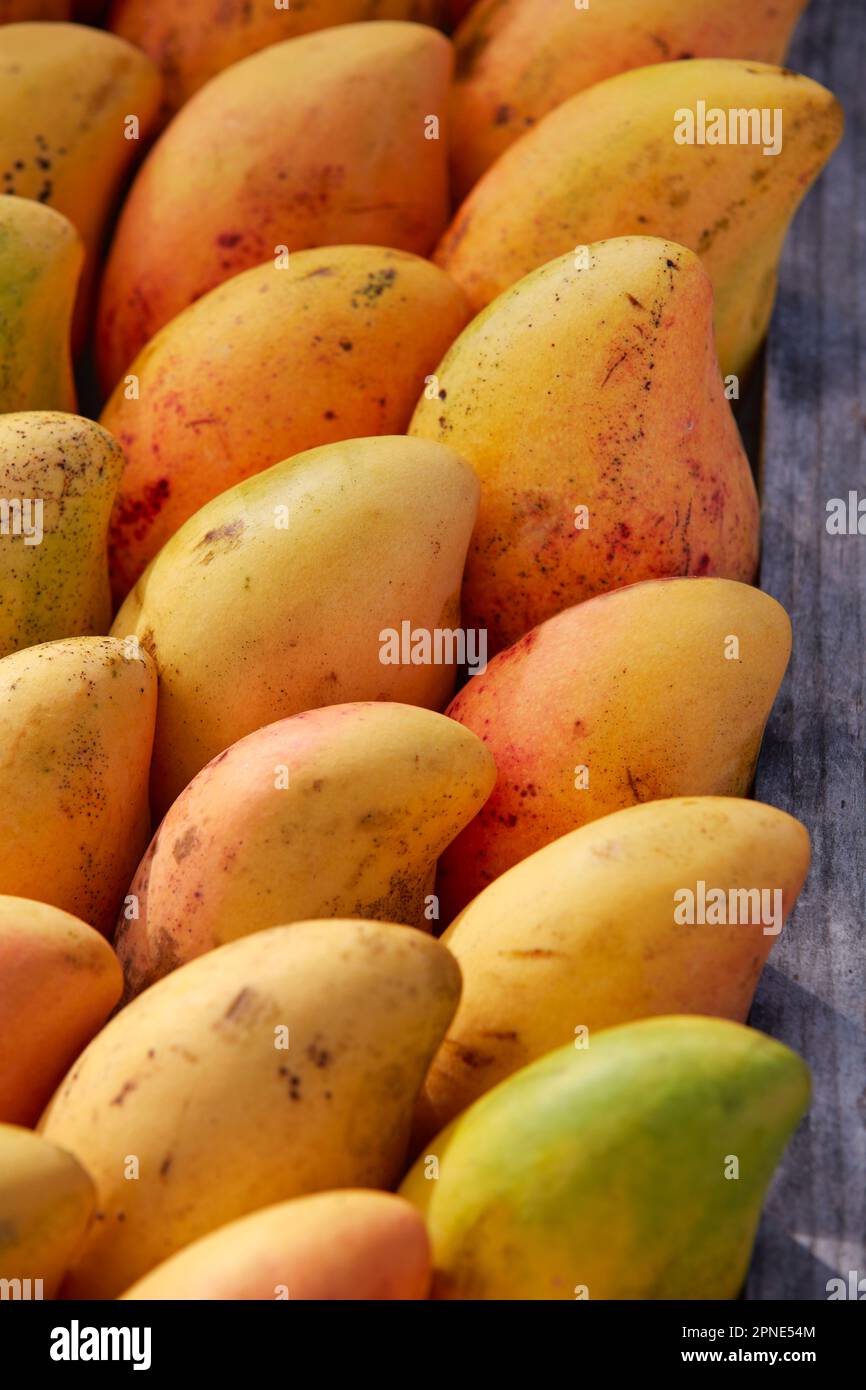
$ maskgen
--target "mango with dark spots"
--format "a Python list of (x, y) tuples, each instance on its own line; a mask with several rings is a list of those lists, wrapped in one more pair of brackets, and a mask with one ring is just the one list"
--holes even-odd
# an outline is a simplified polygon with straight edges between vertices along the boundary
[(114, 592), (122, 600), (158, 549), (192, 513), (226, 488), (296, 453), (340, 439), (404, 432), (425, 382), (470, 315), (463, 294), (444, 272), (412, 254), (376, 247), (337, 247), (296, 253), (282, 271), (269, 262), (230, 279), (192, 305), (158, 333), (129, 368), (138, 379), (138, 391), (132, 400), (121, 382), (102, 414), (103, 424), (124, 442), (126, 465), (112, 520), (111, 555)]
[(352, 917), (401, 922), (431, 931), (438, 917), (433, 893), (436, 861), (446, 846), (477, 812), (495, 782), (494, 760), (481, 740), (454, 721), (422, 708), (392, 703), (334, 705), (275, 723), (246, 736), (203, 769), (171, 806), (128, 891), (139, 900), (138, 916), (128, 919), (121, 914), (115, 941), (126, 975), (127, 996), (139, 992), (169, 970), (228, 941), (268, 927), (307, 918)]
[(582, 257), (564, 256), (533, 272), (500, 296), (462, 332), (436, 371), (441, 394), (419, 400), (409, 433), (448, 445), (474, 466), (481, 484), (481, 500), (462, 587), (466, 625), (488, 629), (491, 653), (511, 644), (534, 626), (572, 604), (633, 582), (671, 575), (709, 575), (752, 582), (757, 566), (759, 538), (758, 502), (753, 478), (719, 373), (713, 340), (711, 283), (697, 256), (683, 247), (653, 237), (623, 237), (590, 245)]
[[(842, 136), (843, 112), (831, 93), (813, 80), (770, 65), (723, 58), (700, 58), (638, 68), (598, 83), (561, 104), (503, 154), (474, 187), (438, 247), (435, 259), (461, 283), (476, 311), (537, 266), (604, 238), (645, 234), (668, 238), (700, 254), (715, 287), (715, 339), (724, 374), (746, 373), (765, 334), (773, 306), (778, 261), (789, 223), (806, 192), (823, 168)], [(715, 123), (708, 140), (701, 113), (723, 112), (724, 142)]]
[(135, 181), (120, 216), (102, 285), (96, 345), (102, 383), (109, 390), (156, 331), (207, 291), (240, 272), (266, 261), (283, 268), (287, 255), (307, 248), (346, 244), (377, 245), (427, 255), (444, 229), (449, 208), (445, 128), (435, 132), (428, 118), (444, 119), (452, 46), (439, 32), (420, 24), (382, 22), (342, 26), (279, 43), (240, 61), (213, 79), (181, 111), (156, 144)]
[(0, 198), (0, 412), (39, 410), (75, 411), (76, 393), (72, 373), (70, 332), (76, 293), (84, 257), (83, 242), (69, 220), (49, 207), (31, 199), (16, 197)]
[(119, 962), (103, 936), (72, 915), (42, 903), (18, 897), (0, 896), (0, 1036), (3, 1040), (3, 1064), (0, 1068), (0, 1121), (22, 1125), (34, 1125), (55, 1088), (84, 1046), (98, 1031), (122, 995), (122, 973)]
[(146, 653), (109, 637), (78, 637), (33, 646), (0, 659), (0, 893), (53, 904), (105, 933), (111, 932), (126, 889), (149, 837), (148, 774), (156, 712), (156, 669)]
[(748, 795), (764, 729), (791, 651), (791, 624), (783, 606), (757, 588), (727, 580), (702, 578), (646, 581), (588, 601), (550, 619), (493, 660), (454, 699), (447, 712), (486, 742), (498, 767), (497, 786), (477, 816), (442, 855), (438, 885), (445, 922), (508, 868), (573, 829), (636, 803), (680, 796)]
[(455, 36), (455, 79), (451, 107), (453, 180), (458, 196), (462, 198), (495, 160), (553, 109), (580, 91), (623, 71), (685, 58), (731, 58), (783, 63), (790, 34), (808, 0), (605, 0), (582, 8), (556, 0), (478, 0)]
[[(92, 1227), (63, 1287), (71, 1298), (114, 1298), (168, 1257), (230, 1221), (295, 1197), (342, 1188), (391, 1188), (403, 1170), (413, 1109), (424, 1075), (454, 1013), (460, 990), (459, 970), (446, 947), (411, 927), (360, 921), (336, 920), (293, 924), (259, 932), (196, 959), (141, 994), (98, 1034), (59, 1088), (40, 1122), (41, 1133), (79, 1159), (94, 1178), (104, 1219)], [(127, 1181), (123, 1172), (126, 1153), (138, 1158), (138, 1181)]]
[(124, 462), (121, 447), (104, 428), (88, 419), (56, 411), (26, 411), (0, 415), (0, 491), (3, 513), (0, 517), (0, 658), (20, 649), (61, 638), (107, 633), (112, 616), (108, 574), (107, 541), (110, 513)]
[(90, 1176), (72, 1155), (26, 1128), (0, 1122), (0, 1280), (18, 1281), (17, 1289), (4, 1290), (4, 1298), (30, 1299), (55, 1298), (66, 1270), (79, 1253), (94, 1212), (96, 1192)]
[[(577, 1029), (587, 1030), (590, 1048), (600, 1030), (642, 1018), (673, 1013), (702, 1014), (745, 1023), (760, 973), (805, 880), (810, 854), (808, 831), (798, 820), (770, 806), (736, 797), (700, 797), (655, 800), (604, 816), (554, 841), (506, 871), (473, 900), (441, 938), (460, 964), (464, 988), (457, 1014), (428, 1074), (418, 1111), (418, 1128), (425, 1141), (482, 1094), (520, 1068), (574, 1039)], [(679, 895), (698, 892), (700, 882), (725, 898), (722, 920), (681, 920), (689, 915)]]
[[(677, 1015), (626, 1024), (594, 1035), (588, 1048), (562, 1047), (515, 1073), (473, 1104), (431, 1142), (399, 1189), (425, 1216), (433, 1245), (434, 1298), (465, 1300), (707, 1300), (736, 1298), (745, 1277), (765, 1193), (789, 1138), (809, 1105), (809, 1069), (796, 1053), (759, 1032), (725, 1020)], [(438, 1180), (428, 1180), (428, 1153), (438, 1159)]]
[[(4, 25), (0, 47), (0, 194), (12, 194), (47, 204), (67, 217), (82, 237), (86, 254), (74, 320), (74, 348), (81, 348), (89, 324), (95, 282), (107, 226), (126, 175), (152, 129), (159, 104), (161, 86), (158, 71), (142, 52), (111, 34), (78, 24), (36, 22)], [(130, 126), (128, 118), (134, 117), (138, 126)]]
[(377, 699), (441, 710), (454, 691), (456, 648), (439, 640), (440, 661), (413, 664), (392, 651), (386, 634), (420, 630), (432, 637), (459, 629), (459, 585), (478, 501), (478, 483), (470, 467), (444, 446), (402, 436), (381, 436), (331, 444), (290, 458), (222, 493), (188, 520), (159, 552), (123, 604), (112, 629), (117, 637), (137, 636), (153, 655), (159, 671), (160, 693), (151, 782), (154, 812), (161, 816), (200, 769), (242, 737), (277, 720), (326, 705)]

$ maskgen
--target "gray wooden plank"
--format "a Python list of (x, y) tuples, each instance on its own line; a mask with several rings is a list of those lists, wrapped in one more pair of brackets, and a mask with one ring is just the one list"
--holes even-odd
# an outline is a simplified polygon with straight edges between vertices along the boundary
[(866, 498), (866, 8), (863, 0), (814, 0), (797, 33), (788, 64), (831, 87), (846, 108), (847, 134), (832, 163), (803, 206), (787, 241), (767, 355), (763, 465), (763, 587), (787, 606), (795, 631), (791, 668), (769, 725), (757, 776), (756, 795), (803, 819), (813, 838), (813, 866), (801, 899), (764, 972), (750, 1022), (800, 1051), (813, 1071), (814, 1098), (811, 1112), (793, 1140), (766, 1205), (747, 1290), (749, 1299), (825, 1299), (828, 1279), (855, 1270), (866, 1278), (866, 799), (864, 791), (864, 704), (866, 700), (866, 536), (830, 536), (825, 527), (827, 500), (856, 490)]

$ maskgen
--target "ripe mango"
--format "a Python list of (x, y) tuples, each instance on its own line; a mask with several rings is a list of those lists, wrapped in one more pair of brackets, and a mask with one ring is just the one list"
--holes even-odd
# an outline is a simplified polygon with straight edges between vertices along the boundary
[(133, 185), (117, 227), (102, 287), (96, 345), (102, 383), (108, 390), (154, 333), (195, 299), (232, 276), (268, 259), (283, 264), (286, 253), (335, 244), (381, 245), (425, 255), (435, 243), (448, 218), (447, 141), (427, 118), (443, 118), (452, 59), (450, 42), (430, 27), (393, 21), (342, 26), (292, 39), (262, 50), (218, 75), (184, 107), (154, 148)]
[(491, 164), (545, 115), (573, 95), (617, 73), (666, 60), (715, 57), (757, 60), (774, 64), (783, 62), (792, 29), (807, 0), (672, 0), (606, 0), (582, 8), (556, 0), (479, 0), (455, 35), (455, 77), (451, 107), (452, 176), (457, 194), (462, 198)]
[(791, 624), (783, 607), (761, 591), (732, 581), (706, 578), (649, 581), (592, 599), (547, 621), (496, 658), (464, 687), (447, 712), (487, 742), (498, 768), (497, 786), (477, 816), (446, 850), (440, 863), (439, 888), (445, 922), (509, 867), (572, 829), (635, 803), (677, 796), (745, 796), (750, 788), (764, 727), (791, 653)]
[(51, 410), (0, 414), (0, 494), (7, 504), (20, 507), (21, 524), (16, 535), (17, 515), (9, 511), (10, 534), (0, 535), (0, 656), (41, 643), (67, 637), (106, 633), (112, 616), (108, 576), (107, 537), (110, 513), (123, 466), (123, 450), (107, 431), (89, 419)]
[[(745, 1023), (760, 971), (804, 882), (809, 864), (809, 834), (800, 822), (773, 807), (732, 797), (697, 797), (653, 801), (604, 816), (552, 842), (506, 872), (473, 900), (441, 938), (460, 964), (464, 986), (458, 1011), (430, 1070), (418, 1110), (419, 1127), (428, 1137), (506, 1076), (574, 1038), (577, 1028), (588, 1028), (591, 1041), (599, 1030), (640, 1018), (673, 1013), (707, 1014)], [(728, 896), (743, 889), (752, 900), (735, 898), (724, 922), (683, 922), (678, 914), (681, 889), (697, 895), (699, 882)]]
[[(417, 1162), (399, 1190), (424, 1214), (433, 1245), (434, 1297), (444, 1299), (734, 1299), (745, 1277), (764, 1194), (786, 1144), (809, 1102), (809, 1070), (790, 1049), (756, 1031), (719, 1019), (672, 1016), (626, 1024), (594, 1035), (587, 1050), (562, 1047), (508, 1078), (443, 1130)], [(431, 1165), (427, 1154), (438, 1160), (438, 1180)]]
[(601, 242), (587, 248), (587, 267), (578, 269), (573, 256), (563, 256), (522, 279), (468, 325), (435, 371), (438, 394), (419, 400), (409, 433), (447, 444), (474, 466), (481, 484), (481, 501), (462, 588), (466, 626), (487, 628), (490, 652), (500, 651), (549, 616), (598, 593), (637, 581), (670, 575), (714, 575), (751, 582), (758, 558), (758, 504), (753, 479), (720, 377), (713, 341), (711, 284), (697, 256), (683, 248), (657, 238), (631, 237)]
[[(493, 165), (462, 205), (434, 257), (462, 286), (477, 311), (535, 267), (600, 239), (629, 235), (662, 235), (700, 254), (714, 285), (716, 339), (721, 368), (726, 375), (746, 372), (765, 333), (774, 300), (778, 261), (787, 228), (806, 191), (825, 165), (842, 134), (843, 115), (833, 95), (815, 81), (769, 65), (725, 59), (695, 59), (634, 69), (599, 83), (558, 106)], [(762, 143), (726, 144), (676, 143), (683, 112), (697, 113), (699, 101), (709, 110), (781, 112), (781, 148), (766, 156)]]
[(424, 1074), (454, 1012), (460, 989), (459, 972), (447, 949), (414, 928), (347, 920), (296, 924), (257, 933), (191, 962), (140, 995), (93, 1040), (57, 1092), (41, 1122), (42, 1133), (77, 1156), (94, 1176), (102, 1219), (93, 1229), (63, 1288), (71, 1298), (113, 1298), (176, 1251), (237, 1217), (292, 1197), (343, 1187), (389, 1187), (397, 1180), (404, 1160), (412, 1111)]
[(66, 1269), (79, 1252), (95, 1207), (95, 1187), (89, 1175), (71, 1155), (28, 1129), (0, 1123), (0, 1280), (16, 1281), (5, 1297), (31, 1299), (54, 1298)]
[(119, 641), (106, 637), (77, 637), (26, 648), (0, 661), (0, 893), (53, 904), (106, 933), (112, 929), (124, 893), (149, 837), (150, 821), (147, 802), (147, 779), (156, 709), (156, 671), (146, 652), (135, 655)]
[(113, 950), (95, 930), (72, 915), (42, 903), (10, 896), (0, 896), (0, 1036), (5, 1054), (0, 1073), (0, 1121), (22, 1125), (34, 1125), (59, 1081), (117, 1004), (122, 992), (122, 971)]
[(35, 410), (75, 411), (76, 395), (71, 366), (70, 331), (76, 292), (84, 257), (83, 243), (69, 220), (49, 207), (27, 198), (0, 198), (0, 412)]
[(266, 1208), (231, 1223), (193, 1243), (153, 1270), (120, 1297), (125, 1300), (257, 1300), (328, 1301), (415, 1300), (427, 1298), (431, 1278), (430, 1243), (423, 1220), (412, 1205), (393, 1194), (366, 1190), (345, 1190), (298, 1198)]
[[(38, 200), (64, 214), (80, 233), (87, 251), (75, 315), (73, 345), (76, 350), (83, 344), (103, 238), (118, 193), (132, 163), (153, 126), (160, 99), (160, 76), (146, 55), (112, 34), (78, 24), (36, 22), (5, 25), (0, 56), (0, 192)], [(127, 118), (138, 118), (137, 133)]]
[(122, 912), (114, 941), (125, 972), (127, 995), (136, 994), (183, 963), (229, 941), (262, 929), (306, 918), (354, 917), (401, 922), (429, 930), (435, 917), (432, 899), (436, 862), (443, 849), (469, 821), (492, 788), (497, 772), (484, 743), (452, 720), (423, 709), (391, 702), (332, 706), (303, 713), (255, 731), (209, 762), (168, 810), (128, 890), (136, 900), (136, 915)]
[(478, 483), (470, 467), (443, 446), (395, 435), (339, 442), (295, 456), (221, 494), (188, 520), (160, 551), (125, 602), (111, 630), (120, 638), (134, 633), (160, 669), (160, 695), (151, 785), (155, 811), (160, 816), (201, 767), (244, 735), (284, 717), (321, 706), (367, 700), (386, 700), (441, 709), (454, 689), (454, 665), (383, 665), (381, 633), (409, 621), (412, 630), (454, 629), (459, 622), (459, 585), (477, 506)]
[(107, 21), (111, 30), (146, 52), (162, 72), (165, 92), (164, 115), (176, 112), (206, 81), (222, 70), (265, 47), (306, 33), (374, 18), (378, 20), (409, 20), (435, 24), (439, 7), (437, 0), (376, 0), (372, 7), (369, 0), (310, 0), (277, 6), (274, 0), (186, 0), (179, 6), (176, 0), (114, 0)]
[(22, 21), (35, 20), (66, 20), (70, 17), (71, 0), (0, 0), (0, 23), (5, 24)]
[(232, 278), (187, 309), (157, 334), (129, 368), (139, 384), (132, 400), (125, 379), (119, 383), (101, 418), (123, 443), (127, 461), (112, 523), (112, 565), (114, 593), (122, 600), (158, 549), (191, 514), (225, 489), (295, 453), (341, 439), (404, 432), (425, 380), (469, 317), (465, 298), (448, 276), (417, 256), (378, 247), (337, 247), (296, 253), (284, 271), (269, 262)]

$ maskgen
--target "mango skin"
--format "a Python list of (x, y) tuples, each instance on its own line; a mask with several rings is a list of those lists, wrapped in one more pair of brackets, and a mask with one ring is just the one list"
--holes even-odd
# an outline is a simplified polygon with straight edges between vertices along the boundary
[(459, 585), (477, 507), (478, 483), (469, 466), (444, 447), (397, 435), (341, 442), (295, 456), (221, 494), (185, 523), (155, 558), (122, 607), (111, 630), (119, 637), (135, 634), (159, 667), (160, 693), (151, 782), (154, 811), (160, 816), (201, 767), (244, 735), (279, 719), (320, 706), (367, 700), (385, 700), (442, 710), (454, 689), (455, 668), (449, 665), (385, 665), (380, 660), (380, 632), (409, 620), (414, 629), (456, 628), (459, 624)]
[(405, 20), (435, 24), (439, 7), (435, 0), (379, 0), (371, 7), (369, 0), (307, 0), (302, 7), (275, 8), (274, 0), (191, 0), (178, 7), (176, 0), (114, 0), (108, 16), (108, 28), (146, 52), (162, 73), (165, 93), (163, 111), (166, 117), (179, 110), (202, 85), (219, 72), (262, 48), (306, 33), (365, 20), (372, 15), (378, 20)]
[(792, 29), (806, 5), (804, 0), (682, 0), (605, 0), (582, 11), (554, 0), (479, 0), (455, 35), (455, 78), (451, 104), (452, 176), (456, 194), (462, 198), (492, 163), (545, 115), (573, 95), (622, 71), (658, 64), (661, 59), (714, 58), (748, 59), (773, 64), (783, 62)]
[[(614, 238), (588, 247), (588, 268), (577, 269), (572, 255), (559, 258), (517, 282), (468, 325), (437, 368), (438, 396), (419, 400), (409, 433), (448, 445), (473, 465), (482, 484), (479, 516), (468, 555), (462, 598), (465, 624), (488, 629), (488, 650), (494, 654), (552, 615), (595, 594), (645, 579), (694, 574), (750, 581), (756, 576), (760, 516), (753, 478), (720, 377), (713, 341), (711, 284), (697, 256), (682, 247), (653, 237)], [(578, 506), (587, 509), (586, 524), (579, 526)]]
[[(442, 855), (438, 883), (444, 922), (448, 921), (498, 875), (551, 841), (599, 817), (637, 803), (679, 796), (746, 796), (751, 784), (764, 728), (792, 649), (790, 620), (781, 605), (759, 590), (726, 579), (649, 580), (591, 600), (550, 619), (495, 659), (463, 688), (446, 712), (487, 742), (498, 767), (497, 785), (479, 814)], [(737, 638), (739, 657), (725, 657), (727, 641)]]
[(122, 1300), (272, 1300), (279, 1297), (293, 1301), (380, 1300), (417, 1300), (426, 1298), (431, 1280), (430, 1243), (423, 1220), (411, 1204), (391, 1193), (345, 1190), (303, 1197), (255, 1212), (212, 1233), (176, 1254), (121, 1295)]
[(34, 1125), (54, 1089), (81, 1050), (97, 1032), (121, 997), (123, 979), (118, 959), (104, 938), (84, 922), (51, 906), (22, 898), (0, 895), (0, 1032), (7, 1055), (0, 1072), (0, 1122), (21, 1125)]
[[(96, 1190), (90, 1176), (70, 1154), (23, 1127), (0, 1123), (0, 1280), (42, 1280), (42, 1298), (54, 1298), (67, 1267), (79, 1252), (95, 1207)], [(31, 1284), (31, 1297), (37, 1297), (37, 1287)]]
[(269, 262), (236, 276), (188, 308), (158, 333), (128, 369), (139, 378), (139, 399), (127, 400), (124, 377), (105, 408), (101, 422), (123, 442), (127, 463), (113, 515), (111, 542), (113, 590), (120, 601), (158, 550), (188, 517), (223, 490), (295, 453), (341, 439), (404, 432), (425, 380), (468, 319), (468, 305), (453, 281), (422, 258), (379, 247), (336, 247), (296, 253), (283, 271)]
[(0, 495), (7, 498), (41, 500), (43, 537), (38, 545), (29, 545), (23, 536), (2, 538), (0, 545), (0, 658), (20, 649), (62, 638), (107, 633), (112, 617), (107, 558), (107, 536), (111, 508), (123, 466), (123, 453), (117, 441), (95, 422), (79, 416), (52, 411), (27, 411), (0, 415)]
[[(40, 1123), (41, 1132), (79, 1157), (94, 1177), (104, 1218), (94, 1229), (63, 1286), (70, 1298), (113, 1298), (176, 1251), (237, 1217), (289, 1198), (342, 1187), (389, 1188), (402, 1172), (414, 1100), (459, 999), (459, 971), (446, 949), (414, 928), (349, 920), (301, 923), (253, 934), (190, 963), (150, 988), (113, 1019), (92, 1042), (56, 1094)], [(125, 1155), (139, 1157), (139, 1180), (124, 1179)], [(288, 1027), (288, 1050), (276, 1046)]]
[(70, 330), (77, 288), (84, 258), (83, 242), (69, 220), (51, 208), (27, 198), (0, 198), (0, 412), (39, 410), (75, 411), (77, 401), (71, 363)]
[(388, 702), (333, 706), (296, 715), (252, 733), (209, 762), (168, 810), (128, 890), (138, 901), (138, 917), (120, 915), (114, 942), (125, 972), (127, 998), (189, 960), (234, 939), (268, 927), (308, 918), (349, 917), (401, 922), (430, 931), (433, 922), (427, 914), (439, 854), (472, 817), (495, 783), (495, 765), (483, 743), (454, 721), (426, 710)]
[(709, 888), (781, 890), (782, 915), (788, 917), (805, 879), (810, 859), (809, 835), (802, 823), (770, 806), (729, 796), (656, 800), (605, 816), (561, 837), (510, 869), (473, 900), (441, 938), (460, 964), (464, 986), (458, 1011), (430, 1070), (418, 1108), (418, 1126), (427, 1138), (506, 1076), (574, 1038), (577, 1025), (590, 1029), (590, 1043), (599, 1030), (650, 1016), (677, 1013), (710, 1015), (745, 1023), (761, 969), (778, 937), (764, 934), (762, 923), (680, 926), (675, 919), (676, 890), (704, 882)]
[[(79, 24), (36, 22), (4, 25), (0, 72), (0, 186), (5, 192), (47, 203), (66, 216), (79, 232), (87, 250), (74, 321), (73, 347), (76, 352), (83, 345), (105, 229), (126, 174), (152, 129), (159, 104), (161, 87), (159, 75), (145, 54), (113, 35)], [(124, 122), (129, 114), (139, 117), (140, 139), (125, 139)]]
[(262, 50), (218, 75), (185, 106), (155, 146), (134, 183), (119, 219), (102, 286), (95, 344), (101, 380), (107, 391), (156, 331), (204, 292), (254, 265), (273, 259), (281, 246), (292, 252), (335, 244), (381, 245), (426, 256), (444, 228), (448, 214), (447, 138), (425, 139), (425, 118), (444, 114), (452, 62), (450, 42), (432, 28), (397, 21), (344, 26), (306, 35)]
[(146, 653), (130, 654), (122, 644), (108, 637), (78, 637), (31, 647), (0, 659), (0, 720), (4, 733), (0, 748), (0, 893), (46, 902), (71, 913), (106, 934), (111, 931), (126, 888), (148, 840), (150, 829), (147, 782), (156, 707), (156, 670)]
[(5, 24), (16, 22), (36, 20), (47, 20), (60, 21), (69, 19), (71, 8), (70, 0), (0, 0), (0, 23)]
[[(563, 1046), (507, 1079), (442, 1131), (427, 1149), (439, 1162), (439, 1180), (426, 1179), (423, 1153), (399, 1190), (425, 1215), (433, 1246), (435, 1299), (734, 1299), (745, 1277), (764, 1194), (787, 1141), (809, 1104), (809, 1071), (800, 1057), (778, 1042), (738, 1024), (715, 1019), (675, 1016), (639, 1021), (598, 1033), (585, 1051)], [(738, 1181), (724, 1176), (732, 1155), (740, 1161)]]
[[(812, 80), (769, 65), (724, 59), (697, 59), (639, 68), (599, 83), (558, 106), (499, 159), (468, 196), (436, 250), (435, 259), (462, 285), (476, 312), (535, 267), (593, 241), (627, 235), (661, 235), (700, 254), (714, 286), (716, 344), (723, 374), (746, 373), (765, 334), (774, 300), (778, 261), (788, 225), (807, 190), (826, 163), (842, 135), (843, 112), (832, 94)], [(700, 99), (710, 108), (782, 109), (782, 152), (766, 157), (760, 145), (678, 145), (674, 139), (676, 111), (695, 108)]]

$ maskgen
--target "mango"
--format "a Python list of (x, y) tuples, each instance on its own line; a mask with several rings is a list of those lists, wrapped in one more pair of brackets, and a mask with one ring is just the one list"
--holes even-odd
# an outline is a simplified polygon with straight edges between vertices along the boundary
[(370, 0), (304, 0), (304, 4), (275, 5), (274, 0), (188, 0), (180, 7), (175, 0), (114, 0), (108, 22), (112, 31), (145, 51), (160, 69), (164, 80), (164, 115), (176, 112), (205, 82), (232, 64), (275, 43), (314, 31), (367, 20), (409, 20), (435, 24), (439, 7), (435, 0), (377, 0), (371, 7)]
[(411, 1204), (391, 1193), (343, 1190), (296, 1198), (234, 1221), (178, 1252), (120, 1296), (125, 1300), (251, 1300), (334, 1301), (418, 1300), (426, 1298), (431, 1280), (430, 1245), (423, 1220)]
[(400, 922), (429, 930), (437, 914), (433, 896), (436, 862), (443, 849), (469, 821), (492, 788), (496, 774), (492, 758), (480, 739), (442, 715), (396, 703), (343, 704), (303, 713), (253, 732), (208, 763), (168, 810), (128, 890), (135, 907), (121, 913), (114, 942), (124, 968), (127, 996), (137, 993), (188, 960), (253, 931), (306, 918), (353, 917)]
[(533, 1299), (702, 1300), (735, 1298), (744, 1279), (765, 1192), (787, 1141), (809, 1104), (809, 1072), (799, 1055), (760, 1033), (719, 1019), (670, 1015), (600, 1031), (584, 1051), (566, 1045), (513, 1075), (479, 1100), (436, 1137), (399, 1189), (425, 1216), (433, 1247), (435, 1299)]
[[(471, 902), (441, 938), (460, 964), (464, 986), (458, 1011), (429, 1072), (418, 1111), (420, 1129), (428, 1137), (506, 1076), (574, 1038), (577, 1027), (589, 1029), (590, 1041), (599, 1030), (646, 1017), (676, 1013), (705, 1014), (745, 1023), (761, 969), (805, 880), (810, 856), (808, 832), (800, 822), (771, 806), (731, 797), (697, 797), (653, 801), (604, 816), (556, 840), (507, 871)], [(724, 894), (722, 919), (699, 909), (700, 893)]]
[[(814, 81), (770, 65), (726, 59), (699, 59), (642, 67), (605, 80), (562, 103), (495, 162), (462, 205), (434, 257), (462, 285), (476, 311), (537, 266), (603, 238), (631, 235), (662, 235), (700, 254), (714, 284), (717, 353), (725, 376), (746, 373), (764, 336), (774, 301), (778, 262), (787, 228), (806, 191), (827, 162), (842, 134), (843, 115), (833, 95)], [(704, 143), (699, 111), (722, 112), (726, 142), (733, 120), (736, 143)], [(714, 142), (721, 127), (714, 117), (709, 130)], [(694, 143), (678, 142), (692, 134)]]
[(297, 455), (221, 494), (187, 521), (156, 556), (118, 613), (112, 632), (121, 638), (134, 634), (158, 665), (160, 692), (151, 784), (154, 809), (159, 816), (207, 762), (246, 734), (284, 717), (326, 705), (378, 699), (442, 710), (454, 689), (455, 663), (389, 665), (382, 633), (458, 627), (460, 579), (477, 506), (478, 484), (470, 467), (442, 445), (387, 435), (337, 443)]
[(608, 0), (581, 8), (554, 0), (479, 0), (455, 35), (455, 79), (451, 103), (452, 175), (457, 196), (463, 197), (491, 164), (545, 115), (573, 95), (617, 73), (666, 60), (718, 57), (754, 60), (774, 64), (783, 62), (792, 29), (807, 0), (711, 0)]
[(0, 0), (0, 23), (5, 24), (28, 20), (65, 20), (69, 18), (71, 7), (70, 0)]
[(122, 600), (156, 552), (191, 514), (225, 489), (297, 452), (345, 438), (404, 433), (426, 378), (469, 318), (464, 296), (448, 276), (417, 256), (377, 247), (338, 247), (296, 253), (284, 271), (270, 263), (245, 271), (203, 297), (163, 328), (129, 367), (138, 387), (132, 394), (124, 377), (104, 410), (101, 422), (123, 442), (127, 462), (112, 522), (112, 568), (114, 593)]
[(683, 248), (657, 238), (615, 238), (588, 247), (586, 269), (566, 255), (528, 275), (469, 324), (434, 373), (437, 391), (419, 401), (409, 433), (446, 444), (472, 464), (481, 482), (481, 500), (462, 587), (466, 626), (487, 629), (489, 651), (497, 652), (555, 613), (604, 591), (666, 575), (711, 575), (751, 582), (756, 572), (759, 538), (758, 502), (752, 476), (721, 380), (713, 344), (711, 283), (697, 256)]
[(0, 537), (0, 656), (55, 639), (108, 632), (112, 617), (107, 558), (107, 536), (111, 508), (123, 466), (123, 453), (115, 439), (95, 422), (75, 415), (48, 411), (0, 414), (0, 492), (8, 508), (8, 532)]
[(146, 845), (150, 827), (147, 780), (156, 708), (156, 671), (149, 657), (107, 637), (79, 637), (33, 646), (0, 659), (0, 894), (30, 898), (63, 909), (103, 932), (111, 931), (125, 890)]
[(399, 1178), (406, 1150), (412, 1107), (433, 1054), (453, 1015), (459, 994), (459, 970), (444, 946), (413, 928), (349, 920), (295, 924), (259, 932), (194, 960), (146, 991), (115, 1017), (87, 1048), (43, 1115), (40, 1131), (78, 1157), (95, 1179), (103, 1219), (93, 1228), (63, 1287), (69, 1298), (113, 1298), (178, 1250), (238, 1217), (290, 1198), (343, 1187), (389, 1188)]
[(450, 42), (430, 27), (394, 21), (342, 26), (279, 43), (252, 55), (217, 76), (183, 108), (154, 148), (135, 181), (117, 227), (102, 287), (96, 345), (102, 383), (108, 391), (147, 341), (188, 304), (232, 276), (268, 259), (283, 268), (290, 252), (336, 244), (372, 244), (427, 255), (444, 228), (448, 212), (446, 133), (431, 122), (443, 119), (452, 60)]
[(122, 972), (116, 956), (101, 934), (77, 918), (48, 905), (23, 898), (0, 896), (0, 1036), (3, 1040), (5, 1056), (0, 1073), (0, 1121), (20, 1125), (34, 1125), (59, 1081), (117, 1004), (122, 992)]
[(31, 199), (11, 197), (0, 199), (0, 412), (39, 410), (74, 411), (77, 403), (71, 363), (70, 332), (76, 292), (84, 257), (83, 243), (69, 220), (52, 209)]
[(152, 129), (160, 100), (160, 77), (150, 60), (133, 46), (111, 34), (78, 24), (33, 22), (5, 25), (0, 60), (0, 191), (46, 203), (67, 217), (81, 235), (86, 251), (74, 322), (73, 347), (80, 350), (89, 324), (89, 312), (104, 235), (119, 192), (138, 151)]
[(783, 607), (761, 591), (732, 581), (707, 578), (648, 581), (598, 597), (550, 619), (496, 658), (463, 688), (446, 712), (484, 739), (499, 769), (496, 787), (476, 817), (445, 852), (440, 863), (439, 888), (445, 922), (505, 870), (568, 831), (633, 804), (678, 796), (745, 796), (750, 788), (764, 727), (787, 665), (791, 644), (791, 624)]
[(86, 1172), (72, 1156), (29, 1130), (8, 1124), (0, 1124), (0, 1276), (5, 1298), (30, 1299), (54, 1298), (66, 1269), (81, 1247), (95, 1207), (95, 1186)]

